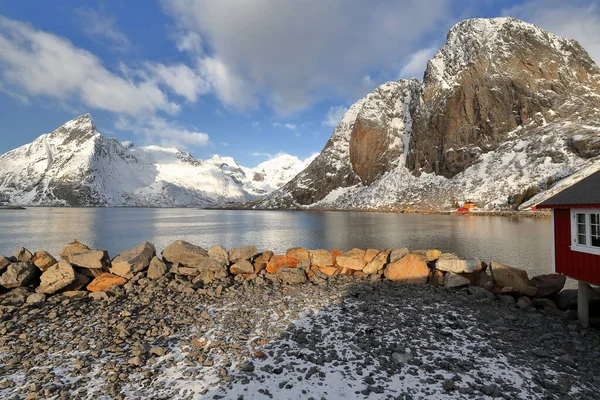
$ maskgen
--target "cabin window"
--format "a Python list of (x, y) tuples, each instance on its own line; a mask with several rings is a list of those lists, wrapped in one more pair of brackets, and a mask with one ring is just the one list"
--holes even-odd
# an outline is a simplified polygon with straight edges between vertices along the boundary
[(577, 210), (572, 210), (572, 243), (571, 250), (595, 254), (600, 254), (600, 210), (594, 209), (586, 210), (581, 209)]

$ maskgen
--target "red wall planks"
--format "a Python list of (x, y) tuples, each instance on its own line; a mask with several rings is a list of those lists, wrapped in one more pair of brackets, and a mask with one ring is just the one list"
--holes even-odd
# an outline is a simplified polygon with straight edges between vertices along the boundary
[(570, 209), (554, 209), (554, 248), (555, 254), (556, 272), (578, 280), (586, 281), (586, 282), (600, 285), (600, 255), (596, 255), (574, 251), (570, 249), (571, 242)]

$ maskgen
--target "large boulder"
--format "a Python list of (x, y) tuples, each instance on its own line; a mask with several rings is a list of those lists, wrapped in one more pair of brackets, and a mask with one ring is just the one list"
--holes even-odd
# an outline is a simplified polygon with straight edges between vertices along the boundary
[(254, 272), (254, 266), (249, 261), (245, 260), (241, 260), (231, 266), (230, 269), (231, 274), (235, 275), (242, 274), (253, 274)]
[(27, 299), (33, 292), (32, 288), (28, 287), (16, 287), (8, 292), (0, 295), (0, 304), (17, 304), (26, 302)]
[(84, 244), (83, 244), (76, 240), (74, 240), (74, 241), (66, 245), (61, 252), (60, 255), (61, 258), (66, 260), (69, 261), (69, 259), (70, 255), (78, 253), (83, 253), (91, 250), (89, 247)]
[(95, 278), (87, 287), (87, 290), (94, 292), (103, 292), (109, 290), (112, 286), (125, 284), (127, 281), (125, 278), (106, 272)]
[(32, 282), (37, 275), (39, 270), (30, 262), (17, 262), (9, 265), (4, 273), (0, 277), (0, 285), (6, 288), (15, 288), (23, 286), (26, 286)]
[(43, 272), (49, 269), (49, 268), (57, 263), (56, 259), (46, 251), (39, 251), (34, 253), (32, 260), (32, 263)]
[(336, 262), (340, 267), (345, 268), (352, 270), (361, 271), (365, 267), (366, 263), (364, 258), (365, 256), (365, 251), (357, 248), (351, 250), (336, 257)]
[(135, 273), (145, 270), (149, 266), (151, 261), (156, 255), (156, 251), (154, 245), (148, 242), (144, 242), (136, 247), (120, 254), (112, 260), (111, 265), (110, 272), (116, 275), (129, 279), (133, 278)]
[(406, 284), (426, 284), (427, 282), (430, 271), (426, 263), (421, 256), (414, 254), (408, 254), (396, 262), (388, 264), (384, 271), (384, 275), (388, 280)]
[(390, 253), (389, 260), (390, 263), (394, 263), (398, 261), (402, 258), (410, 253), (409, 249), (407, 248), (402, 248), (400, 249), (392, 249)]
[(291, 284), (301, 284), (306, 282), (307, 278), (304, 269), (300, 268), (296, 268), (282, 267), (277, 274), (281, 279), (284, 283)]
[(310, 257), (307, 249), (298, 247), (299, 248), (292, 248), (287, 250), (286, 256), (294, 258), (298, 260), (298, 267), (304, 268), (306, 270), (310, 269), (311, 264)]
[(246, 261), (250, 260), (255, 256), (259, 254), (258, 249), (254, 246), (247, 245), (236, 248), (230, 249), (229, 254), (229, 259), (231, 263), (236, 263), (239, 261), (246, 260)]
[(230, 261), (229, 259), (229, 255), (226, 249), (221, 246), (216, 245), (211, 247), (208, 250), (208, 256), (213, 259), (218, 261), (226, 265), (229, 265)]
[(448, 272), (445, 274), (444, 281), (444, 287), (449, 288), (455, 288), (459, 287), (468, 286), (471, 282), (470, 280), (460, 275), (453, 272)]
[(177, 240), (165, 248), (162, 253), (162, 256), (164, 260), (173, 264), (179, 264), (197, 268), (204, 259), (208, 257), (208, 252), (200, 246), (197, 246), (185, 241)]
[(365, 252), (364, 259), (366, 263), (368, 263), (374, 259), (376, 255), (380, 253), (380, 251), (376, 249), (367, 249)]
[(33, 256), (33, 255), (30, 251), (23, 247), (19, 248), (14, 254), (14, 258), (19, 262), (28, 262), (32, 260)]
[(389, 258), (390, 252), (388, 251), (382, 251), (377, 254), (373, 259), (369, 261), (363, 269), (362, 272), (366, 274), (372, 274), (384, 268), (385, 264), (387, 264)]
[(278, 272), (282, 268), (296, 268), (298, 265), (298, 260), (294, 258), (281, 255), (273, 255), (269, 261), (266, 268), (267, 272), (273, 274)]
[(153, 280), (158, 279), (162, 277), (167, 273), (168, 269), (166, 264), (155, 255), (150, 262), (149, 267), (147, 273), (148, 278), (153, 279)]
[(438, 259), (435, 265), (436, 269), (447, 272), (452, 272), (456, 274), (471, 273), (481, 270), (481, 261), (475, 258), (461, 259), (458, 258), (454, 259), (443, 258), (445, 259)]
[(53, 294), (67, 287), (75, 281), (76, 277), (75, 271), (71, 264), (65, 260), (61, 260), (59, 263), (52, 266), (43, 272), (40, 278), (41, 283), (36, 290), (37, 293), (48, 294)]
[(550, 296), (559, 292), (563, 289), (566, 282), (566, 276), (559, 274), (548, 274), (534, 277), (530, 281), (530, 285), (536, 288), (537, 290), (534, 297), (546, 297)]
[(254, 272), (257, 273), (267, 268), (268, 263), (272, 256), (274, 255), (272, 251), (266, 251), (255, 257), (253, 264), (254, 266)]
[(78, 267), (83, 268), (94, 270), (103, 270), (107, 269), (110, 264), (110, 258), (106, 250), (91, 250), (81, 253), (76, 253), (69, 255), (68, 260), (71, 264)]
[(308, 250), (311, 265), (319, 267), (332, 267), (334, 264), (334, 258), (331, 252), (327, 250), (321, 249), (315, 250)]
[(490, 266), (491, 276), (496, 286), (500, 288), (508, 287), (512, 287), (517, 290), (520, 290), (529, 287), (529, 279), (526, 271), (516, 268), (508, 266), (495, 262), (491, 262)]

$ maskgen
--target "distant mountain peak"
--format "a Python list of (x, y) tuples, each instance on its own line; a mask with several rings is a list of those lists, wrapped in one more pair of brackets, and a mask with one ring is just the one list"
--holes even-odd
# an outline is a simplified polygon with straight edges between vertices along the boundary
[(91, 114), (87, 113), (75, 118), (67, 122), (53, 131), (49, 136), (51, 139), (62, 139), (64, 144), (72, 142), (76, 142), (80, 143), (88, 140), (98, 134), (96, 127)]

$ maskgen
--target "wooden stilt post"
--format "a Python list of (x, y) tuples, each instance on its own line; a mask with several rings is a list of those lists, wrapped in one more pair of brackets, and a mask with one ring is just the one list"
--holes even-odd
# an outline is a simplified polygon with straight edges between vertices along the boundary
[(590, 296), (592, 289), (590, 285), (586, 282), (582, 281), (578, 281), (578, 318), (581, 324), (585, 327), (589, 327), (589, 306)]

